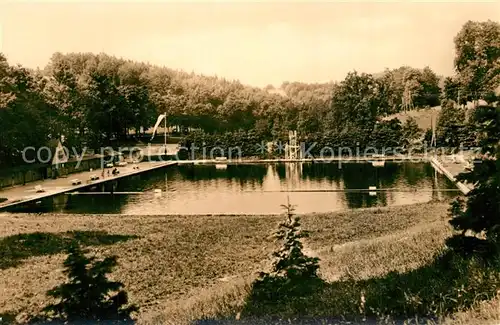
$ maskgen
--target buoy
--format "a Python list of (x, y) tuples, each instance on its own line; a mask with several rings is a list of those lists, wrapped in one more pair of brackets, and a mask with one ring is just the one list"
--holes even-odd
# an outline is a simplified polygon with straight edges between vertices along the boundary
[(224, 170), (227, 169), (227, 164), (217, 164), (215, 165), (216, 169), (220, 170)]
[(374, 191), (377, 189), (376, 186), (369, 186), (369, 191), (370, 189), (369, 195), (371, 196), (375, 196), (378, 194)]
[(383, 167), (385, 165), (385, 161), (381, 160), (383, 161), (372, 161), (372, 166), (375, 167)]

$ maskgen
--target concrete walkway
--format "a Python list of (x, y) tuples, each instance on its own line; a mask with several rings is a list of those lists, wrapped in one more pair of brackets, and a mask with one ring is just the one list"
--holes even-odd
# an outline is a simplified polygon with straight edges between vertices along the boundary
[[(16, 186), (0, 190), (0, 198), (5, 198), (8, 200), (0, 203), (0, 209), (23, 202), (27, 202), (75, 190), (89, 186), (91, 184), (100, 184), (132, 175), (155, 169), (177, 164), (177, 161), (167, 161), (165, 162), (144, 162), (136, 164), (132, 164), (122, 167), (116, 167), (119, 172), (115, 177), (111, 175), (112, 168), (105, 169), (105, 174), (103, 179), (102, 174), (102, 170), (96, 170), (76, 173), (54, 179), (50, 179), (39, 181), (29, 183), (25, 185)], [(71, 182), (74, 178), (81, 180), (81, 185), (72, 185)], [(45, 192), (37, 193), (35, 187), (41, 185)], [(92, 175), (98, 176), (99, 180), (93, 181), (89, 181)], [(110, 170), (110, 176), (106, 173)], [(139, 169), (134, 169), (134, 167), (139, 167)]]
[(473, 189), (473, 185), (460, 182), (456, 180), (456, 176), (463, 172), (465, 172), (468, 165), (468, 161), (470, 157), (466, 158), (460, 157), (462, 159), (457, 159), (453, 156), (442, 156), (430, 158), (430, 161), (434, 168), (444, 175), (449, 179), (456, 184), (456, 186), (460, 189), (462, 193), (466, 195), (469, 191)]

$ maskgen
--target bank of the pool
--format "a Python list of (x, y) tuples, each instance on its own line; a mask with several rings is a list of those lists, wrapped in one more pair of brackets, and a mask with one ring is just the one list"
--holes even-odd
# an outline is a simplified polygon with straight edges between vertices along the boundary
[[(54, 246), (58, 239), (77, 234), (95, 256), (118, 255), (119, 264), (112, 277), (123, 282), (130, 295), (130, 300), (140, 306), (139, 320), (146, 320), (164, 314), (178, 315), (172, 308), (180, 302), (196, 301), (195, 306), (200, 304), (199, 298), (209, 298), (221, 293), (222, 287), (235, 288), (234, 284), (250, 279), (269, 264), (269, 255), (275, 246), (269, 236), (283, 216), (153, 216), (26, 214), (2, 214), (0, 218), (0, 248), (2, 255), (0, 274), (0, 312), (15, 312), (21, 320), (28, 314), (38, 313), (47, 300), (45, 292), (65, 279), (60, 269), (65, 256), (62, 247)], [(302, 216), (303, 226), (312, 235), (306, 242), (306, 250), (321, 257), (321, 271), (324, 277), (333, 280), (346, 272), (357, 271), (358, 276), (367, 276), (413, 268), (430, 260), (435, 252), (441, 248), (450, 231), (446, 219), (449, 205), (445, 201), (405, 206), (359, 209), (335, 213), (309, 214)], [(29, 247), (24, 247), (27, 238), (31, 239)], [(14, 254), (22, 247), (22, 255)]]

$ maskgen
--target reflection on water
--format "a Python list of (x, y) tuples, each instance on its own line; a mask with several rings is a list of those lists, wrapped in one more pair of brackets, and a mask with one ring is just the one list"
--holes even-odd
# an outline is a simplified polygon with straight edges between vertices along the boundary
[[(136, 194), (124, 194), (112, 195), (95, 193), (88, 195), (62, 195), (46, 201), (37, 210), (60, 212), (87, 213), (163, 214), (264, 214), (280, 212), (280, 204), (286, 203), (288, 195), (292, 204), (297, 205), (297, 212), (323, 212), (365, 207), (399, 205), (416, 203), (447, 198), (460, 194), (453, 191), (431, 191), (437, 189), (454, 189), (454, 185), (443, 176), (436, 173), (430, 165), (425, 163), (388, 163), (383, 167), (377, 168), (368, 163), (343, 163), (341, 167), (334, 163), (243, 164), (229, 165), (225, 168), (217, 168), (213, 165), (185, 165), (170, 167), (121, 180), (116, 184), (115, 191), (122, 192), (140, 192)], [(388, 190), (371, 195), (366, 190), (371, 186)], [(162, 195), (155, 194), (155, 189), (162, 189)], [(365, 191), (343, 191), (344, 189)]]

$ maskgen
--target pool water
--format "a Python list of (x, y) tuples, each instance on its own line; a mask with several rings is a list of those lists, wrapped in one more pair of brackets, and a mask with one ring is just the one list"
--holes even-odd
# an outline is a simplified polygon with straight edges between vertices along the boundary
[[(213, 165), (183, 165), (173, 166), (118, 180), (113, 189), (115, 194), (111, 196), (109, 186), (77, 194), (66, 194), (46, 199), (35, 207), (24, 208), (31, 211), (65, 213), (95, 213), (145, 215), (188, 214), (272, 214), (281, 212), (281, 205), (288, 201), (295, 206), (297, 213), (326, 212), (369, 207), (402, 205), (447, 199), (460, 195), (458, 189), (444, 176), (439, 174), (427, 163), (386, 162), (383, 167), (375, 167), (368, 163), (344, 163), (340, 166), (336, 163), (292, 163)], [(377, 191), (369, 191), (369, 187), (376, 187)]]

